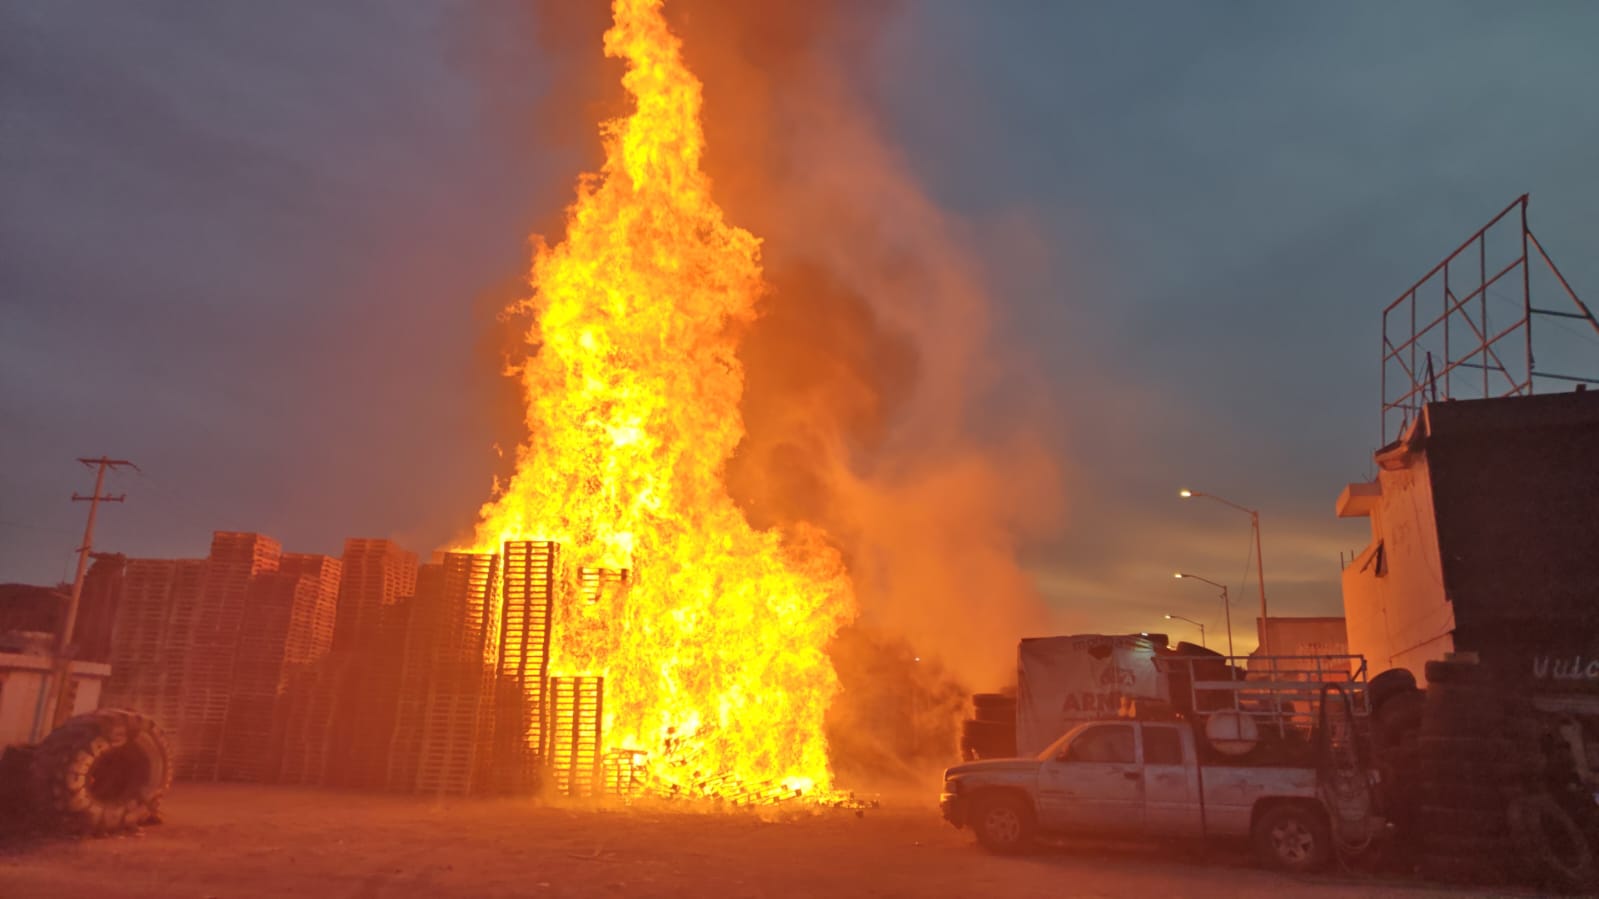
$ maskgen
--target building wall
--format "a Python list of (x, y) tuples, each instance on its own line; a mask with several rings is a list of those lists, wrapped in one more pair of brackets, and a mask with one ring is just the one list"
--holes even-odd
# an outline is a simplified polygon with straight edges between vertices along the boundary
[[(1424, 680), (1424, 662), (1452, 650), (1453, 610), (1445, 595), (1427, 460), (1421, 453), (1387, 457), (1394, 469), (1380, 468), (1376, 482), (1381, 493), (1370, 503), (1371, 543), (1341, 574), (1349, 651), (1366, 657), (1369, 676), (1393, 667), (1406, 667)], [(1343, 517), (1358, 517), (1358, 512), (1339, 510)]]
[[(9, 744), (34, 742), (45, 734), (35, 732), (35, 723), (43, 723), (42, 730), (49, 731), (48, 714), (39, 722), (40, 702), (53, 676), (53, 660), (47, 656), (0, 652), (0, 748)], [(69, 715), (81, 714), (99, 708), (102, 686), (109, 672), (105, 663), (73, 662), (70, 669), (72, 700)]]
[[(1344, 617), (1273, 617), (1265, 621), (1257, 618), (1257, 638), (1266, 638), (1262, 642), (1270, 648), (1271, 654), (1281, 656), (1316, 657), (1348, 655), (1349, 651), (1346, 624)], [(1316, 667), (1315, 661), (1307, 659), (1305, 663), (1293, 666), (1299, 668)]]

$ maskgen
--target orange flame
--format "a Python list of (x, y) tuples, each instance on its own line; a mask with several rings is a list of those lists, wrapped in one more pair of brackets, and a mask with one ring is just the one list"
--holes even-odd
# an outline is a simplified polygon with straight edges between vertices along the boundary
[(644, 750), (676, 767), (663, 773), (682, 786), (714, 777), (747, 783), (777, 779), (801, 787), (830, 781), (822, 719), (838, 684), (824, 646), (856, 606), (838, 554), (814, 531), (778, 532), (753, 530), (725, 489), (724, 468), (744, 434), (739, 405), (745, 378), (735, 349), (763, 288), (759, 238), (726, 222), (702, 169), (701, 84), (687, 68), (657, 0), (615, 0), (604, 52), (627, 62), (623, 84), (637, 104), (631, 115), (602, 126), (605, 161), (600, 173), (580, 178), (564, 241), (538, 249), (532, 271), (530, 356), (521, 370), (530, 436), (506, 489), (482, 509), (475, 545), (494, 552), (508, 539), (547, 539), (562, 542), (569, 560), (580, 566), (632, 569), (631, 589), (561, 600), (551, 673), (605, 675), (606, 743)]

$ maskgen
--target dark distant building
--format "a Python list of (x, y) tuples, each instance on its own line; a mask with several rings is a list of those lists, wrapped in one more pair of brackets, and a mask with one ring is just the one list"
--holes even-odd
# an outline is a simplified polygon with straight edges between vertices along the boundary
[(0, 585), (0, 634), (19, 633), (58, 634), (59, 618), (68, 596), (66, 587), (48, 587), (13, 583)]
[[(75, 660), (105, 663), (110, 660), (112, 636), (126, 558), (122, 555), (95, 553), (85, 574), (70, 652)], [(16, 584), (0, 584), (0, 633), (51, 634), (50, 649), (54, 651), (72, 589), (69, 583), (51, 587)]]

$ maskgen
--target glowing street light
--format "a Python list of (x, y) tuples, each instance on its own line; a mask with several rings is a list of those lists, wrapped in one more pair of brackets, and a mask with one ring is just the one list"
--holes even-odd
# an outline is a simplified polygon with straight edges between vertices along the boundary
[[(1228, 656), (1232, 658), (1234, 654), (1230, 616), (1230, 601), (1227, 587), (1210, 579), (1195, 575), (1176, 571), (1173, 578), (1180, 579), (1190, 579), (1203, 582), (1219, 588), (1224, 609), (1228, 643)], [(1177, 617), (1168, 615), (1168, 618)]]
[(1167, 614), (1163, 617), (1168, 620), (1180, 620), (1194, 625), (1198, 627), (1200, 631), (1201, 641), (1201, 646), (1207, 649), (1206, 638), (1206, 628), (1205, 624), (1196, 620), (1180, 615)]
[(1266, 591), (1264, 583), (1259, 512), (1215, 495), (1184, 488), (1178, 491), (1181, 498), (1207, 498), (1249, 515), (1255, 544), (1255, 554), (1257, 565), (1257, 581), (1259, 586), (1261, 623), (1260, 632), (1260, 650), (1262, 655), (1270, 654), (1267, 646), (1268, 636), (1268, 617)]

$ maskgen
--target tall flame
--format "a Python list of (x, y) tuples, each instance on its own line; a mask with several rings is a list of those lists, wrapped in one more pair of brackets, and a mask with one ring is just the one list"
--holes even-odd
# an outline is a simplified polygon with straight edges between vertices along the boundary
[(701, 84), (686, 66), (657, 0), (615, 0), (603, 49), (628, 64), (622, 83), (637, 103), (631, 115), (602, 126), (605, 161), (600, 173), (580, 178), (562, 242), (538, 248), (532, 270), (530, 355), (521, 370), (530, 436), (506, 489), (483, 508), (475, 543), (485, 552), (513, 539), (556, 539), (576, 565), (633, 569), (630, 590), (589, 601), (570, 596), (558, 611), (551, 672), (606, 675), (607, 745), (642, 750), (676, 765), (679, 782), (712, 776), (825, 784), (830, 779), (822, 719), (838, 685), (824, 646), (856, 607), (841, 561), (819, 533), (759, 531), (751, 527), (726, 490), (723, 469), (744, 435), (739, 406), (745, 377), (735, 349), (763, 288), (759, 238), (726, 222), (702, 169)]

